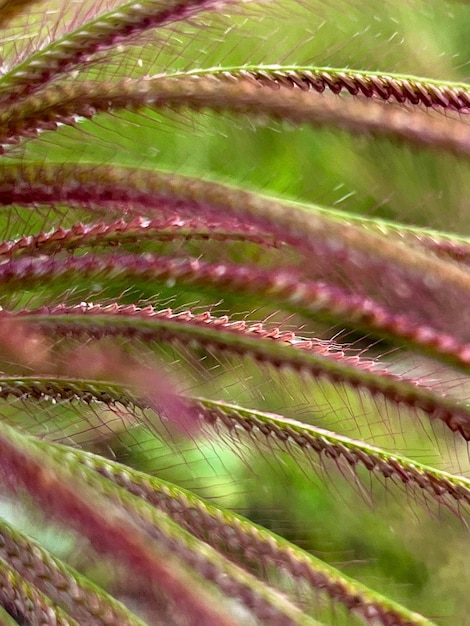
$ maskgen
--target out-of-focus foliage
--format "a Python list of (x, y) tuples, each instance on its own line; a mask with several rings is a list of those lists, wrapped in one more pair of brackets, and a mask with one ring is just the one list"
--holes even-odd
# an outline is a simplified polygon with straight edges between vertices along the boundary
[[(2, 285), (0, 327), (0, 462), (5, 494), (5, 546), (0, 545), (0, 605), (17, 623), (147, 624), (469, 624), (467, 549), (470, 493), (468, 443), (470, 430), (468, 305), (470, 102), (470, 6), (463, 1), (233, 2), (145, 0), (141, 3), (6, 1), (0, 2), (1, 63), (0, 90), (0, 281)], [(46, 568), (29, 536), (61, 559)]]

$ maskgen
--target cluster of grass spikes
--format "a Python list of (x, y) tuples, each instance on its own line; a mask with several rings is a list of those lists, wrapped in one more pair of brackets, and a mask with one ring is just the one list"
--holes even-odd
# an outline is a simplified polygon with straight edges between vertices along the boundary
[[(249, 23), (246, 51), (263, 19), (289, 20), (270, 3), (205, 0), (84, 1), (1, 0), (0, 149), (0, 479), (4, 517), (0, 518), (0, 624), (109, 626), (180, 625), (196, 626), (357, 624), (409, 626), (456, 623), (453, 604), (438, 605), (410, 593), (386, 581), (375, 586), (374, 553), (345, 540), (336, 548), (352, 572), (313, 540), (332, 527), (331, 540), (345, 531), (350, 503), (356, 516), (372, 505), (372, 515), (401, 529), (432, 527), (467, 539), (470, 480), (464, 476), (470, 430), (470, 406), (465, 393), (470, 366), (470, 238), (339, 210), (267, 189), (262, 192), (239, 177), (222, 177), (204, 165), (205, 132), (229, 160), (251, 159), (249, 149), (231, 144), (222, 124), (242, 137), (273, 129), (286, 144), (295, 133), (352, 140), (421, 157), (453, 159), (463, 168), (470, 152), (470, 84), (349, 67), (338, 69), (302, 63), (233, 63), (223, 39)], [(68, 551), (41, 539), (48, 524), (70, 539)], [(423, 462), (429, 441), (445, 457), (442, 465)], [(185, 172), (186, 150), (200, 154), (200, 164)], [(317, 8), (291, 1), (286, 11), (306, 10), (313, 20)], [(365, 545), (378, 530), (372, 523), (362, 531)], [(174, 149), (183, 166), (171, 165), (164, 153)], [(338, 505), (327, 514), (320, 508), (329, 497)], [(365, 554), (365, 577), (353, 564)], [(274, 42), (265, 54), (283, 59)], [(224, 49), (216, 65), (211, 50)], [(302, 546), (303, 528), (310, 541)]]

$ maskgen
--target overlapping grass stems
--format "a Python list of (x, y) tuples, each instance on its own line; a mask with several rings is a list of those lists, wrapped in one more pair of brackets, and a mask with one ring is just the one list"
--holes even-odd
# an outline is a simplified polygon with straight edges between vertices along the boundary
[[(376, 499), (390, 490), (401, 508), (402, 528), (415, 516), (426, 519), (426, 507), (413, 509), (414, 500), (443, 515), (454, 512), (467, 539), (470, 480), (395, 451), (393, 427), (414, 421), (456, 455), (454, 469), (464, 462), (466, 441), (470, 440), (470, 408), (464, 392), (470, 363), (469, 276), (470, 240), (463, 236), (433, 231), (250, 191), (241, 183), (220, 182), (205, 169), (195, 176), (152, 165), (123, 164), (117, 149), (112, 162), (94, 162), (93, 140), (100, 144), (100, 127), (136, 112), (159, 140), (170, 142), (175, 116), (223, 114), (247, 130), (260, 118), (272, 125), (343, 131), (391, 146), (455, 156), (463, 163), (470, 150), (470, 129), (465, 119), (470, 107), (470, 86), (464, 83), (348, 68), (251, 64), (146, 70), (157, 63), (167, 35), (203, 25), (200, 41), (212, 37), (219, 15), (249, 14), (252, 4), (209, 0), (144, 0), (140, 2), (85, 2), (78, 6), (46, 0), (0, 1), (0, 24), (5, 48), (0, 86), (0, 218), (4, 233), (0, 246), (0, 368), (0, 471), (4, 495), (33, 502), (50, 519), (73, 530), (86, 544), (82, 561), (113, 564), (107, 576), (80, 573), (8, 521), (0, 521), (0, 624), (200, 625), (361, 623), (407, 626), (452, 622), (452, 609), (434, 618), (395, 601), (393, 591), (378, 592), (313, 553), (296, 545), (295, 536), (282, 536), (240, 514), (243, 498), (230, 507), (211, 490), (209, 447), (222, 467), (237, 460), (231, 488), (246, 465), (262, 483), (254, 456), (264, 455), (272, 466), (298, 469), (314, 499), (319, 476), (328, 485), (345, 478)], [(269, 410), (269, 398), (264, 407), (247, 406), (242, 399), (265, 378), (288, 383), (289, 393), (324, 394), (327, 415), (350, 411), (354, 421), (378, 420), (390, 436), (384, 447), (348, 435), (324, 427), (324, 408), (312, 403), (305, 422)], [(74, 128), (82, 151), (63, 153), (61, 140)], [(235, 372), (224, 378), (231, 396), (211, 381), (212, 368), (226, 376), (225, 363)], [(176, 377), (196, 377), (192, 392), (182, 395)], [(167, 456), (176, 469), (174, 482), (163, 478)], [(318, 522), (299, 510), (289, 512), (313, 528)], [(197, 451), (205, 469), (199, 477), (190, 463)], [(141, 471), (161, 453), (160, 472)], [(210, 304), (218, 300), (234, 305), (229, 315)], [(240, 383), (236, 373), (245, 365), (256, 370)], [(277, 490), (274, 474), (258, 493)], [(175, 353), (180, 361), (174, 377), (170, 366)], [(188, 474), (199, 487), (188, 491)], [(125, 78), (118, 66), (130, 67), (134, 67)]]

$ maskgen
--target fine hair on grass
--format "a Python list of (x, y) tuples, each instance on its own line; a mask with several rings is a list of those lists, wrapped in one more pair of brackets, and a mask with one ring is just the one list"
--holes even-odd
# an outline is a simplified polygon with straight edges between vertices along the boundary
[(135, 0), (0, 0), (0, 626), (145, 626), (443, 626), (469, 623), (467, 550), (470, 516), (470, 239), (469, 112), (470, 4), (456, 0), (342, 1)]

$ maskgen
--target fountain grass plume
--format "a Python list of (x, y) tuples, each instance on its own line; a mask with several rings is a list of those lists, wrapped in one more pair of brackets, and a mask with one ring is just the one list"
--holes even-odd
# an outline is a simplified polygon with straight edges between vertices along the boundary
[[(331, 3), (172, 0), (114, 1), (60, 7), (52, 0), (4, 1), (0, 3), (0, 27), (3, 45), (0, 76), (0, 479), (2, 496), (24, 513), (0, 518), (0, 620), (1, 624), (289, 626), (351, 625), (426, 626), (461, 623), (467, 614), (468, 573), (458, 565), (467, 548), (470, 496), (468, 441), (470, 437), (469, 234), (461, 215), (467, 215), (470, 89), (457, 59), (470, 53), (462, 33), (470, 15), (466, 3), (400, 3), (400, 7), (363, 5), (348, 12)], [(47, 525), (67, 532), (69, 550), (43, 536)]]

